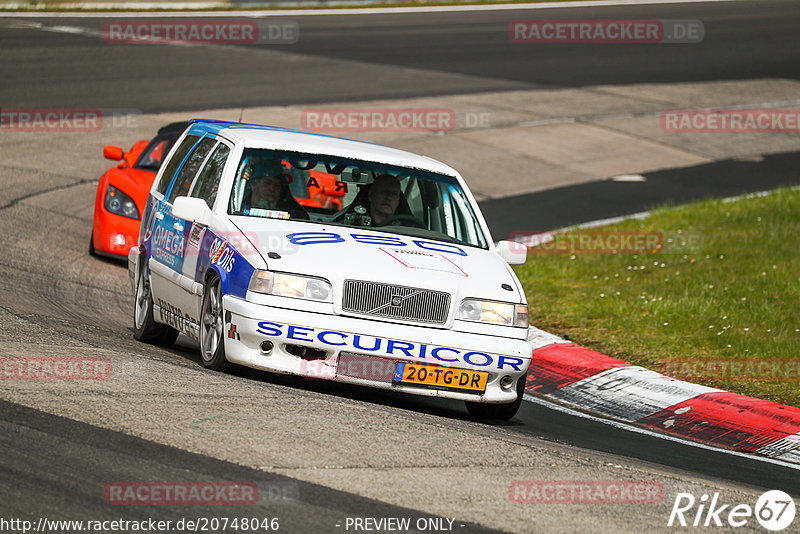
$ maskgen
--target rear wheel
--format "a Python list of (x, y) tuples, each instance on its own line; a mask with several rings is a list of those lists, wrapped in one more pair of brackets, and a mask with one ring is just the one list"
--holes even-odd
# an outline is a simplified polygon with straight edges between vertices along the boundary
[(522, 375), (518, 380), (516, 389), (517, 393), (517, 399), (509, 403), (497, 404), (482, 403), (466, 401), (465, 404), (470, 415), (476, 418), (481, 419), (508, 420), (515, 416), (521, 405), (525, 387), (526, 375)]
[(92, 237), (91, 235), (88, 250), (88, 252), (90, 256), (96, 256), (96, 253), (93, 240), (93, 231), (92, 233)]
[(224, 316), (222, 304), (222, 292), (220, 278), (216, 275), (212, 275), (208, 281), (204, 292), (201, 315), (200, 334), (201, 362), (204, 367), (218, 371), (226, 370), (230, 365), (225, 356), (224, 343)]
[(178, 330), (163, 324), (155, 323), (153, 315), (153, 303), (146, 265), (141, 261), (138, 271), (135, 295), (134, 316), (134, 337), (139, 341), (165, 347), (172, 346), (179, 334)]

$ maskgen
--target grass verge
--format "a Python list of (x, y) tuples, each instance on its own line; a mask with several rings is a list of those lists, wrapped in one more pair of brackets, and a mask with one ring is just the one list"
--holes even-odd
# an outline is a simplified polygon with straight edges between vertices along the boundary
[(778, 189), (767, 195), (744, 197), (734, 201), (709, 200), (676, 207), (665, 206), (652, 211), (647, 219), (630, 220), (600, 229), (574, 232), (580, 234), (607, 236), (610, 231), (624, 235), (642, 231), (658, 232), (663, 238), (663, 247), (656, 253), (590, 253), (591, 247), (554, 252), (555, 244), (549, 245), (551, 253), (540, 253), (547, 245), (530, 249), (527, 263), (515, 269), (527, 291), (532, 324), (594, 350), (642, 366), (689, 381), (800, 407), (800, 252), (800, 190)]

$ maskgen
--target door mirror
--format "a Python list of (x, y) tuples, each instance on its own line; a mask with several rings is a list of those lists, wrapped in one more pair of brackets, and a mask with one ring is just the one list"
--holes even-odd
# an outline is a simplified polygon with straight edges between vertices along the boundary
[(510, 265), (521, 265), (525, 263), (527, 258), (527, 247), (522, 243), (511, 241), (501, 241), (495, 244), (497, 253)]
[(213, 218), (213, 213), (204, 199), (182, 196), (175, 199), (172, 209), (172, 215), (177, 218), (196, 223), (206, 226), (210, 225)]
[(117, 161), (122, 160), (124, 155), (124, 151), (119, 147), (110, 145), (106, 145), (103, 150), (103, 154), (105, 158), (110, 160)]

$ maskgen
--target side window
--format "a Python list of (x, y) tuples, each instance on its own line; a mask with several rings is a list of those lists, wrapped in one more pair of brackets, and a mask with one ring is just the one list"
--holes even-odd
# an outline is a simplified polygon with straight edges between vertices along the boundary
[(221, 142), (210, 157), (201, 171), (191, 191), (190, 196), (204, 199), (211, 209), (216, 197), (223, 169), (230, 152), (229, 147)]
[(170, 193), (168, 200), (169, 203), (173, 203), (178, 196), (187, 196), (194, 178), (200, 166), (210, 151), (216, 143), (215, 139), (207, 137), (201, 140), (189, 156), (186, 162), (177, 177)]
[(174, 155), (170, 160), (165, 168), (163, 173), (157, 186), (156, 191), (164, 195), (178, 167), (188, 152), (196, 142), (199, 136), (194, 135), (187, 135), (177, 149)]

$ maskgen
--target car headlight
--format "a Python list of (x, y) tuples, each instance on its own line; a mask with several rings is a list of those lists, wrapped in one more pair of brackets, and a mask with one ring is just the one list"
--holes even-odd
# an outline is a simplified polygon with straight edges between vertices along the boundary
[(527, 305), (507, 303), (474, 299), (464, 299), (461, 304), (458, 311), (457, 319), (469, 321), (484, 322), (502, 325), (527, 328), (529, 324), (528, 309)]
[(130, 197), (112, 185), (107, 186), (104, 202), (105, 209), (110, 212), (115, 214), (134, 219), (140, 219), (139, 211), (134, 202)]
[(248, 290), (260, 293), (326, 302), (332, 302), (332, 289), (330, 283), (323, 279), (262, 270), (256, 270), (252, 275)]

